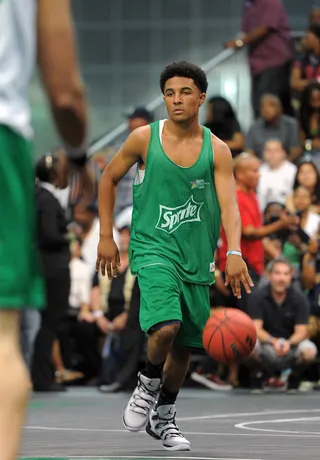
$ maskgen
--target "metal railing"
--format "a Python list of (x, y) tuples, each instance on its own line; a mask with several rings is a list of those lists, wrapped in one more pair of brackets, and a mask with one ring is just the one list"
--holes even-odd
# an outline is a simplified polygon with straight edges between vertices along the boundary
[[(91, 144), (89, 151), (90, 156), (91, 155), (96, 152), (110, 144), (123, 134), (125, 134), (128, 128), (127, 122), (123, 122), (117, 127)], [(211, 71), (225, 61), (235, 54), (236, 51), (232, 49), (225, 49), (216, 56), (202, 66), (202, 69), (207, 73)], [(159, 108), (163, 103), (163, 97), (159, 96), (146, 105), (146, 109), (151, 112), (152, 112)]]
[[(104, 135), (97, 140), (93, 142), (89, 149), (89, 154), (90, 156), (101, 149), (105, 148), (107, 146), (112, 144), (119, 136), (123, 135), (127, 132), (128, 128), (127, 122), (123, 122), (118, 126), (108, 133)], [(221, 64), (229, 59), (237, 52), (233, 49), (225, 49), (213, 58), (204, 64), (202, 67), (205, 72), (208, 73), (210, 72)], [(163, 97), (159, 96), (146, 105), (146, 109), (151, 112), (154, 112), (155, 110), (160, 108), (163, 103)], [(295, 31), (291, 33), (293, 40), (298, 40), (302, 38), (306, 33), (302, 31)]]

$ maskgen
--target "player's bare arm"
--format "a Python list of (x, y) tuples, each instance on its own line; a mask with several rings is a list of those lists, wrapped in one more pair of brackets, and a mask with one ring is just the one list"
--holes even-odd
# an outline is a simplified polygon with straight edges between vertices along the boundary
[(121, 148), (107, 166), (104, 171), (99, 185), (98, 202), (100, 222), (100, 242), (99, 240), (96, 268), (98, 272), (100, 268), (103, 277), (107, 269), (109, 280), (113, 276), (117, 277), (117, 268), (120, 264), (119, 251), (113, 239), (113, 218), (116, 195), (117, 184), (121, 180), (134, 164), (141, 160), (145, 163), (150, 136), (150, 126), (144, 126), (133, 131), (129, 136)]
[[(237, 202), (235, 182), (234, 177), (232, 156), (230, 150), (226, 144), (214, 136), (212, 136), (212, 141), (214, 152), (214, 176), (216, 189), (221, 211), (222, 224), (225, 231), (228, 243), (228, 251), (237, 251), (241, 255), (241, 218)], [(241, 256), (231, 254), (227, 256), (226, 273), (226, 285), (230, 284), (234, 295), (239, 298), (241, 297), (241, 282), (246, 290), (250, 294), (253, 283), (248, 273), (247, 267)]]
[(86, 164), (87, 151), (86, 147), (87, 114), (85, 92), (78, 65), (74, 28), (72, 17), (70, 0), (38, 0), (37, 25), (38, 44), (37, 57), (40, 74), (49, 100), (54, 121), (57, 129), (65, 145), (69, 161), (66, 167), (69, 173), (77, 172), (80, 179), (82, 201), (90, 202), (94, 194), (94, 182), (92, 172)]
[(79, 147), (84, 142), (86, 137), (87, 115), (84, 86), (80, 74), (77, 59), (73, 21), (72, 21), (70, 0), (38, 0), (38, 7), (37, 25), (38, 33), (38, 65), (45, 89), (50, 101), (52, 111), (56, 126), (63, 140), (72, 147)]

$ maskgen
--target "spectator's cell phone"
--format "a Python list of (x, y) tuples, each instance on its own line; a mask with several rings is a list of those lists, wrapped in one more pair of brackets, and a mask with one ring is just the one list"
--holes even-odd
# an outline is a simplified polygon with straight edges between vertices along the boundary
[(300, 238), (302, 243), (308, 244), (310, 239), (309, 235), (306, 234), (302, 228), (300, 228), (297, 230), (297, 234)]

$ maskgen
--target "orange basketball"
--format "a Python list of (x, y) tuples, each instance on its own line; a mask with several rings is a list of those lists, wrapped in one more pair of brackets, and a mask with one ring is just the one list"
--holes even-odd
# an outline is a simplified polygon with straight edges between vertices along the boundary
[(240, 362), (249, 356), (253, 350), (255, 346), (257, 338), (256, 328), (251, 318), (245, 313), (239, 310), (231, 308), (217, 310), (213, 316), (209, 318), (203, 331), (203, 345), (207, 352), (212, 358), (221, 363)]

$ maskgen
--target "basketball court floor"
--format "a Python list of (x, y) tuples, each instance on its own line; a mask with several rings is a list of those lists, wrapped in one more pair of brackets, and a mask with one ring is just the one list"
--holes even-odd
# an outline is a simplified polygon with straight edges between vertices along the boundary
[(253, 395), (245, 392), (231, 393), (217, 393), (203, 389), (183, 389), (177, 403), (179, 427), (192, 443), (192, 452), (173, 453), (163, 450), (161, 443), (150, 438), (144, 433), (130, 433), (123, 429), (121, 417), (123, 408), (128, 400), (129, 394), (104, 395), (91, 388), (76, 388), (62, 394), (35, 395), (30, 403), (29, 414), (26, 423), (20, 457), (24, 459), (98, 459), (134, 459), (172, 459), (176, 458), (198, 460), (283, 460), (320, 459), (320, 394), (314, 392), (295, 395), (284, 394), (270, 395)]

